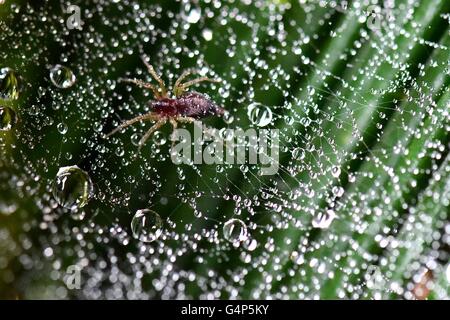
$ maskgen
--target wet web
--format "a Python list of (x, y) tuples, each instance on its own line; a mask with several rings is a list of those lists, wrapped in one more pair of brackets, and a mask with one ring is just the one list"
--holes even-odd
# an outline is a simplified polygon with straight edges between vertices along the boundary
[[(152, 5), (131, 1), (94, 1), (88, 6), (81, 1), (71, 2), (81, 8), (82, 30), (68, 28), (65, 2), (41, 5), (0, 5), (9, 7), (1, 25), (0, 42), (8, 48), (0, 53), (1, 66), (15, 69), (23, 81), (19, 103), (11, 103), (20, 118), (14, 128), (1, 136), (0, 206), (0, 264), (4, 283), (14, 283), (17, 291), (27, 297), (145, 298), (313, 298), (326, 297), (355, 298), (420, 297), (427, 290), (423, 284), (429, 274), (434, 273), (433, 289), (439, 298), (447, 297), (448, 217), (444, 210), (449, 204), (449, 162), (448, 67), (442, 57), (448, 56), (448, 16), (442, 14), (437, 21), (428, 20), (421, 5), (397, 0), (376, 30), (370, 27), (367, 1), (356, 1), (347, 9), (317, 1), (159, 1)], [(202, 75), (222, 79), (220, 84), (204, 83), (194, 88), (227, 110), (226, 116), (205, 119), (207, 127), (219, 129), (279, 129), (279, 171), (273, 175), (260, 175), (261, 165), (237, 164), (173, 164), (170, 157), (170, 124), (153, 134), (137, 158), (139, 140), (152, 124), (136, 124), (105, 140), (104, 135), (126, 120), (150, 111), (151, 92), (117, 81), (123, 77), (153, 81), (139, 58), (143, 51), (167, 84), (172, 84), (185, 69), (194, 68)], [(60, 168), (70, 168), (78, 167), (74, 190), (84, 192), (85, 182), (94, 189), (84, 194), (90, 201), (83, 207), (66, 194), (55, 200), (54, 182)], [(81, 290), (70, 290), (65, 283), (69, 265), (78, 265), (82, 271)], [(431, 39), (424, 31), (428, 24), (447, 26)], [(61, 207), (63, 201), (71, 204), (69, 209)], [(192, 123), (182, 125), (192, 132)], [(431, 57), (421, 53), (433, 50)]]

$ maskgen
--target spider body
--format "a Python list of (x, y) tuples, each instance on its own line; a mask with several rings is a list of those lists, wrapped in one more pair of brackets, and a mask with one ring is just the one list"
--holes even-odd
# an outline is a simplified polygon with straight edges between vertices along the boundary
[(178, 98), (166, 98), (159, 100), (151, 101), (150, 105), (153, 112), (161, 117), (169, 117), (173, 118), (180, 117), (187, 117), (197, 119), (201, 119), (210, 116), (216, 116), (223, 115), (224, 109), (218, 106), (205, 95), (195, 92), (186, 92)]
[(224, 109), (218, 106), (205, 95), (195, 92), (186, 92), (187, 88), (195, 84), (205, 81), (218, 82), (217, 80), (210, 79), (206, 77), (202, 77), (186, 82), (182, 82), (191, 72), (185, 71), (174, 84), (173, 91), (174, 97), (169, 97), (166, 87), (163, 81), (143, 56), (142, 59), (152, 77), (158, 82), (159, 86), (155, 86), (137, 79), (122, 79), (123, 82), (132, 83), (140, 87), (151, 90), (154, 94), (155, 100), (149, 102), (150, 106), (151, 112), (136, 117), (124, 122), (106, 136), (106, 138), (121, 130), (135, 123), (145, 121), (151, 121), (155, 123), (140, 140), (139, 145), (140, 149), (152, 134), (167, 122), (171, 123), (175, 130), (179, 122), (187, 123), (210, 116), (220, 116), (224, 114)]

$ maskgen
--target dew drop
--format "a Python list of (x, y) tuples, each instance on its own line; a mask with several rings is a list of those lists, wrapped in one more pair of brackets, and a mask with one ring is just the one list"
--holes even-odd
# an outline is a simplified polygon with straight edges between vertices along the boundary
[(204, 29), (202, 33), (203, 38), (207, 41), (211, 41), (213, 37), (213, 34), (211, 30), (209, 29)]
[(71, 87), (75, 82), (76, 78), (74, 74), (70, 68), (58, 64), (51, 68), (50, 73), (50, 77), (51, 81), (56, 87), (64, 89)]
[(0, 106), (0, 131), (8, 131), (12, 129), (16, 124), (17, 122), (17, 117), (16, 112), (12, 109), (13, 108)]
[(59, 123), (57, 126), (58, 131), (59, 133), (64, 135), (65, 134), (66, 134), (68, 130), (68, 126), (64, 123)]
[(334, 166), (331, 170), (331, 172), (333, 176), (333, 177), (338, 178), (339, 178), (340, 174), (341, 174), (341, 170), (340, 167), (336, 166)]
[(139, 146), (139, 142), (141, 138), (139, 135), (140, 134), (135, 133), (133, 135), (132, 133), (131, 139), (131, 143), (136, 146)]
[(62, 167), (59, 169), (53, 184), (53, 195), (60, 206), (74, 210), (84, 207), (93, 195), (93, 184), (87, 172), (83, 171), (77, 165), (73, 166)]
[(332, 188), (332, 192), (334, 196), (338, 197), (342, 197), (342, 195), (343, 195), (345, 191), (344, 188), (343, 188), (339, 186), (335, 186)]
[(187, 20), (190, 24), (194, 24), (196, 23), (200, 20), (201, 16), (201, 14), (200, 10), (196, 9), (192, 9), (189, 14), (187, 18)]
[(73, 210), (71, 213), (72, 220), (73, 219), (77, 221), (83, 221), (86, 215), (86, 211), (82, 210)]
[(167, 140), (166, 139), (163, 133), (162, 133), (158, 131), (154, 133), (152, 139), (155, 144), (159, 146), (161, 146), (165, 144)]
[(253, 103), (249, 105), (247, 114), (249, 118), (250, 121), (254, 124), (260, 127), (262, 127), (266, 126), (272, 122), (272, 112), (270, 108), (259, 103)]
[(223, 230), (224, 238), (230, 242), (233, 243), (237, 243), (245, 241), (248, 239), (248, 234), (247, 227), (244, 222), (239, 219), (229, 219), (223, 226)]
[(303, 149), (301, 148), (296, 148), (294, 149), (293, 149), (292, 153), (292, 157), (295, 159), (299, 160), (303, 160), (305, 157), (305, 153)]
[(258, 244), (256, 240), (250, 237), (247, 237), (247, 241), (246, 239), (243, 244), (245, 249), (249, 251), (254, 251), (257, 247)]
[(223, 119), (226, 124), (230, 124), (233, 123), (234, 119), (234, 116), (230, 113), (226, 111), (225, 112), (223, 116)]
[(0, 69), (0, 98), (7, 100), (16, 100), (19, 98), (20, 86), (20, 79), (17, 73), (10, 68), (6, 67)]
[(148, 243), (154, 241), (158, 239), (162, 233), (162, 228), (163, 222), (159, 214), (149, 209), (141, 209), (136, 212), (132, 219), (131, 223), (131, 227), (132, 233), (134, 238), (140, 241)]
[(298, 265), (300, 265), (304, 263), (305, 261), (304, 256), (298, 252), (297, 251), (293, 251), (290, 256), (291, 261)]
[(324, 229), (328, 228), (336, 217), (335, 212), (332, 210), (327, 210), (326, 213), (320, 212), (314, 218), (312, 222), (312, 226), (315, 228)]

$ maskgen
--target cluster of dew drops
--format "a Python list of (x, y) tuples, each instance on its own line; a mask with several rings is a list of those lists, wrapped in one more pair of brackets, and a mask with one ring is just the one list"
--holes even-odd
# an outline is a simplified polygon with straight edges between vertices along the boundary
[[(335, 273), (341, 272), (348, 281), (354, 276), (364, 281), (355, 285), (345, 283), (337, 292), (338, 297), (362, 297), (361, 288), (388, 281), (384, 274), (368, 275), (365, 270), (378, 257), (352, 239), (352, 233), (362, 234), (368, 226), (361, 216), (372, 214), (377, 217), (392, 209), (389, 196), (380, 191), (373, 192), (353, 190), (348, 196), (339, 181), (345, 175), (344, 158), (357, 159), (359, 154), (340, 149), (334, 136), (361, 138), (356, 117), (349, 104), (361, 105), (365, 100), (347, 101), (335, 92), (337, 108), (319, 110), (315, 99), (322, 94), (312, 85), (304, 89), (303, 99), (291, 96), (292, 76), (301, 78), (315, 71), (312, 57), (303, 52), (319, 34), (309, 34), (293, 21), (283, 24), (283, 11), (289, 9), (289, 1), (243, 1), (232, 11), (234, 1), (205, 0), (208, 9), (202, 9), (192, 1), (175, 1), (181, 12), (173, 12), (158, 5), (144, 6), (136, 1), (110, 1), (95, 0), (95, 13), (83, 12), (86, 19), (96, 14), (103, 18), (102, 22), (118, 34), (107, 39), (102, 31), (86, 27), (72, 45), (81, 52), (83, 62), (78, 66), (70, 66), (70, 55), (63, 55), (58, 62), (37, 56), (31, 60), (48, 63), (47, 74), (51, 87), (38, 89), (38, 96), (44, 101), (47, 94), (55, 95), (53, 111), (80, 116), (84, 127), (80, 140), (85, 148), (96, 152), (99, 158), (87, 169), (83, 169), (76, 154), (59, 152), (57, 159), (46, 162), (43, 154), (40, 165), (66, 163), (52, 172), (50, 187), (44, 187), (52, 197), (37, 203), (48, 201), (53, 209), (61, 208), (64, 213), (85, 224), (60, 230), (54, 222), (55, 217), (44, 208), (44, 219), (38, 223), (41, 229), (56, 229), (49, 241), (42, 240), (44, 268), (51, 262), (52, 279), (65, 279), (64, 267), (58, 255), (57, 243), (68, 237), (76, 241), (76, 263), (85, 269), (86, 282), (78, 296), (116, 298), (190, 298), (187, 288), (193, 281), (201, 290), (201, 298), (220, 298), (225, 290), (229, 297), (319, 297), (321, 283), (333, 280)], [(240, 165), (237, 170), (252, 191), (221, 188), (209, 192), (209, 186), (231, 181), (235, 171), (233, 166), (218, 165), (214, 177), (203, 175), (195, 165), (190, 166), (201, 182), (187, 181), (182, 167), (175, 170), (179, 181), (168, 181), (150, 161), (138, 167), (142, 172), (123, 178), (106, 168), (112, 153), (121, 169), (131, 166), (133, 157), (125, 144), (130, 143), (135, 149), (143, 130), (132, 128), (131, 139), (118, 136), (106, 148), (98, 137), (106, 130), (106, 119), (113, 119), (113, 127), (121, 121), (110, 104), (120, 104), (123, 116), (130, 117), (145, 112), (132, 95), (126, 97), (114, 91), (120, 86), (110, 76), (115, 61), (139, 55), (138, 47), (160, 46), (158, 56), (151, 59), (162, 63), (156, 69), (163, 70), (171, 64), (183, 68), (176, 55), (185, 55), (201, 64), (205, 72), (215, 72), (196, 45), (206, 46), (223, 41), (230, 42), (226, 54), (231, 59), (239, 59), (242, 70), (235, 67), (220, 76), (224, 80), (215, 97), (228, 111), (221, 125), (236, 127), (272, 128), (281, 123), (280, 152), (291, 159), (267, 183), (252, 179), (252, 166)], [(191, 208), (182, 212), (216, 223), (212, 229), (189, 223), (180, 231), (176, 228), (184, 222), (155, 211), (151, 206), (134, 210), (126, 227), (116, 218), (106, 227), (97, 226), (86, 216), (89, 211), (99, 212), (106, 209), (92, 209), (96, 200), (106, 202), (112, 210), (126, 206), (133, 194), (133, 185), (141, 183), (139, 175), (152, 177), (154, 186), (160, 189), (166, 184), (177, 184), (178, 192), (168, 197), (155, 192), (150, 195), (164, 204), (177, 197)], [(5, 105), (0, 105), (0, 132), (14, 133), (22, 128), (20, 112), (35, 116), (35, 121), (53, 127), (69, 144), (71, 131), (79, 124), (64, 114), (50, 118), (39, 115), (42, 107), (38, 98), (27, 110)], [(45, 32), (54, 32), (60, 44), (72, 31), (65, 29), (65, 18), (27, 7), (25, 16), (31, 29), (15, 35), (17, 42), (42, 24), (52, 26)], [(0, 101), (15, 102), (30, 89), (18, 70), (0, 65)], [(196, 200), (207, 196), (231, 203), (234, 207), (233, 215), (221, 220), (207, 219), (210, 211), (201, 209)], [(211, 27), (203, 27), (198, 35), (195, 28), (206, 19), (215, 20), (218, 28), (234, 23), (250, 26), (252, 38), (240, 41), (231, 27), (222, 39)], [(375, 172), (383, 167), (381, 159), (392, 153), (404, 153), (404, 145), (400, 144), (373, 151), (365, 160), (375, 166)], [(167, 137), (158, 131), (150, 142), (151, 156), (163, 160)], [(351, 222), (339, 222), (343, 235), (331, 232), (315, 243), (308, 242), (315, 230), (327, 230), (340, 218)], [(375, 240), (381, 248), (403, 246), (389, 235), (391, 230), (379, 230)], [(347, 179), (351, 186), (359, 177), (380, 184), (371, 168), (348, 174)], [(373, 290), (378, 294), (412, 295), (395, 282)], [(265, 102), (257, 88), (279, 91), (282, 102), (272, 105)], [(292, 56), (301, 61), (302, 68), (294, 66), (288, 71), (270, 61)], [(263, 277), (249, 294), (243, 295), (247, 277), (254, 270)], [(206, 266), (206, 271), (177, 264), (178, 259), (193, 252), (195, 264)], [(145, 69), (141, 67), (136, 70), (124, 70), (113, 75), (146, 78)], [(300, 280), (290, 287), (281, 286), (277, 292), (272, 285), (285, 278), (295, 278), (297, 273)], [(271, 17), (264, 26), (246, 6), (262, 10)], [(268, 44), (260, 42), (261, 32), (280, 45), (268, 46), (265, 56), (261, 51)], [(131, 249), (128, 253), (120, 255), (112, 244), (115, 240)], [(362, 33), (360, 39), (344, 55), (352, 55), (368, 37)], [(314, 2), (301, 1), (311, 13), (325, 6)], [(421, 265), (417, 262), (409, 271), (419, 284), (424, 279), (416, 275)], [(103, 256), (94, 252), (96, 243), (110, 245)], [(56, 291), (58, 296), (65, 297), (71, 294), (61, 282)], [(165, 19), (172, 22), (168, 30), (158, 29), (157, 22)], [(90, 69), (97, 58), (107, 61), (99, 70)], [(69, 111), (68, 102), (60, 102), (65, 96), (80, 109)], [(123, 17), (105, 16), (110, 10), (124, 11)], [(354, 206), (346, 217), (339, 217), (339, 210)], [(114, 186), (116, 180), (130, 186), (130, 191)], [(235, 258), (220, 238), (231, 244), (232, 252), (241, 251)], [(217, 260), (222, 272), (208, 266), (209, 262)], [(30, 255), (23, 255), (21, 261), (30, 268)], [(151, 275), (151, 288), (143, 286), (147, 274)], [(282, 27), (296, 30), (295, 40)], [(325, 79), (334, 75), (324, 71), (318, 77)], [(106, 281), (112, 286), (105, 291), (99, 289)], [(339, 261), (348, 258), (348, 266), (341, 267)], [(400, 117), (398, 131), (406, 130)], [(318, 24), (327, 24), (328, 12)], [(319, 201), (327, 202), (326, 209), (319, 208)], [(338, 78), (347, 89), (349, 80)], [(368, 204), (379, 199), (380, 203), (373, 208)], [(193, 46), (188, 43), (194, 33), (196, 37)], [(10, 39), (6, 30), (0, 40)], [(192, 184), (194, 191), (190, 193), (184, 190)], [(37, 166), (30, 164), (24, 175)], [(32, 137), (22, 134), (22, 138), (29, 142)], [(286, 271), (281, 272), (285, 265), (293, 265)], [(13, 6), (13, 12), (19, 13), (19, 7)], [(393, 174), (394, 189), (398, 178)], [(240, 260), (234, 268), (232, 259)], [(412, 228), (416, 225), (413, 220), (408, 222)], [(442, 146), (431, 146), (439, 152)], [(172, 80), (177, 76), (164, 74)]]

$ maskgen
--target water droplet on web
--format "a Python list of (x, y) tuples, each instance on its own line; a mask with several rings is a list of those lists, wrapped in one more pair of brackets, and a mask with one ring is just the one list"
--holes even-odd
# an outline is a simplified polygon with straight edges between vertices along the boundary
[(226, 124), (230, 124), (234, 121), (234, 117), (230, 112), (226, 111), (225, 112), (223, 116), (223, 119)]
[(201, 17), (201, 13), (199, 9), (192, 9), (189, 14), (187, 18), (187, 21), (192, 24), (194, 24), (198, 22), (199, 21)]
[(333, 176), (333, 177), (338, 178), (340, 176), (341, 172), (341, 171), (340, 167), (336, 166), (334, 166), (331, 170), (331, 172)]
[(325, 212), (319, 212), (314, 218), (312, 222), (312, 225), (314, 228), (325, 229), (329, 227), (336, 216), (334, 211), (332, 210), (328, 210), (324, 213)]
[(65, 89), (70, 87), (75, 83), (76, 79), (75, 75), (70, 68), (58, 64), (51, 68), (50, 73), (50, 77), (51, 81), (56, 87), (60, 88)]
[(115, 153), (118, 157), (122, 157), (125, 153), (124, 149), (122, 147), (118, 147), (115, 149)]
[(77, 221), (80, 221), (84, 219), (86, 215), (86, 212), (84, 210), (80, 210), (76, 209), (72, 211), (71, 212), (70, 214), (72, 218), (73, 219)]
[(270, 108), (259, 103), (253, 103), (249, 105), (247, 114), (249, 118), (250, 121), (254, 124), (260, 127), (262, 127), (266, 126), (272, 122), (272, 112)]
[(232, 243), (236, 243), (246, 241), (248, 238), (248, 234), (247, 227), (245, 223), (239, 219), (231, 219), (226, 222), (225, 222), (223, 226), (223, 230), (224, 238), (230, 242)]
[(257, 247), (258, 244), (256, 240), (250, 237), (248, 237), (247, 240), (244, 241), (243, 245), (246, 250), (250, 251), (254, 251)]
[(136, 146), (139, 146), (139, 142), (141, 138), (139, 135), (140, 134), (135, 133), (133, 135), (132, 133), (131, 139), (131, 143)]
[(152, 139), (155, 144), (159, 146), (161, 146), (165, 144), (166, 143), (166, 139), (164, 134), (161, 132), (158, 131), (154, 133)]
[(332, 188), (332, 192), (334, 196), (338, 197), (342, 197), (342, 195), (343, 195), (345, 191), (344, 188), (343, 188), (339, 186), (335, 186)]
[(0, 98), (7, 100), (15, 100), (19, 98), (20, 88), (20, 79), (17, 73), (10, 68), (6, 67), (1, 69), (0, 70)]
[(305, 153), (303, 149), (301, 148), (295, 148), (292, 152), (292, 157), (295, 159), (299, 160), (303, 160), (305, 157)]
[(148, 209), (141, 209), (136, 212), (132, 219), (131, 223), (131, 227), (132, 233), (134, 238), (140, 241), (148, 243), (154, 241), (159, 238), (162, 233), (163, 222), (159, 214), (152, 210)]
[(17, 121), (17, 117), (16, 112), (12, 109), (13, 108), (0, 106), (0, 131), (8, 131), (10, 130), (16, 125)]
[(304, 255), (299, 253), (298, 251), (293, 251), (290, 256), (291, 261), (298, 265), (300, 265), (304, 263), (305, 259), (304, 260)]
[(212, 40), (213, 36), (213, 34), (211, 30), (209, 29), (204, 29), (202, 33), (203, 38), (207, 41), (208, 41)]
[(93, 194), (93, 184), (87, 172), (84, 171), (75, 165), (75, 166), (60, 167), (53, 183), (53, 195), (60, 206), (74, 210), (85, 206)]
[(57, 126), (58, 131), (59, 133), (64, 135), (65, 134), (66, 134), (68, 130), (68, 126), (64, 123), (59, 123)]

